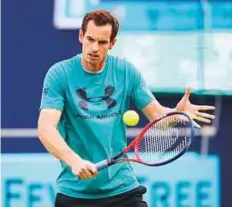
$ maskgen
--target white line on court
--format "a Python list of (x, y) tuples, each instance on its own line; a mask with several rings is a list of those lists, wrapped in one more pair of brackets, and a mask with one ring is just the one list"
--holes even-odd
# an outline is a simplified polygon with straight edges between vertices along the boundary
[[(4, 128), (2, 129), (1, 130), (1, 138), (31, 138), (38, 137), (37, 129), (35, 128), (7, 128), (9, 129)], [(140, 132), (142, 128), (128, 128), (127, 131), (127, 136), (132, 137), (133, 137), (137, 136), (139, 132)]]
[[(1, 138), (33, 138), (38, 137), (37, 129), (35, 128), (2, 128), (1, 131)], [(197, 135), (214, 136), (216, 132), (215, 129), (215, 127), (211, 126), (205, 126), (200, 129), (196, 129), (195, 134)], [(138, 128), (134, 127), (136, 128), (127, 128), (126, 133), (127, 136), (130, 137), (135, 137), (139, 134), (142, 129), (143, 128)]]

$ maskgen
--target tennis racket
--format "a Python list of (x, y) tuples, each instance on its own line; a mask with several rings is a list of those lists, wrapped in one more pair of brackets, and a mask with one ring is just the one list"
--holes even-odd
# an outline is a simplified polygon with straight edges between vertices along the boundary
[[(194, 127), (193, 123), (191, 119), (187, 114), (180, 112), (172, 112), (153, 120), (144, 127), (139, 134), (122, 152), (115, 156), (111, 158), (96, 163), (97, 170), (101, 170), (117, 163), (130, 161), (139, 163), (150, 166), (159, 166), (167, 164), (177, 159), (181, 156), (187, 151), (191, 144), (192, 140), (194, 136)], [(128, 152), (134, 150), (133, 156), (131, 157), (125, 156)]]

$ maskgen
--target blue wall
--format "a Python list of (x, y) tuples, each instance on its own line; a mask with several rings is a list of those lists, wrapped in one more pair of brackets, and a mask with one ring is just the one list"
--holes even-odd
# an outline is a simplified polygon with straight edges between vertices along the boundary
[[(2, 3), (2, 128), (36, 128), (40, 98), (44, 75), (50, 66), (57, 61), (69, 57), (78, 53), (81, 49), (77, 39), (77, 31), (71, 30), (56, 30), (53, 25), (53, 1), (43, 0), (25, 0), (21, 1), (9, 0), (3, 0)], [(221, 185), (222, 183), (221, 193), (222, 197), (221, 206), (226, 207), (232, 205), (231, 189), (232, 183), (231, 174), (232, 176), (232, 169), (231, 160), (232, 154), (231, 150), (232, 142), (231, 128), (232, 124), (232, 96), (222, 98), (223, 102), (219, 131), (216, 137), (210, 142), (210, 153), (214, 153), (219, 155), (221, 160)], [(44, 148), (37, 139), (20, 138), (14, 138), (10, 139), (2, 138), (2, 153), (17, 152), (45, 152)], [(174, 106), (181, 96), (181, 94), (155, 94), (158, 100), (165, 105), (170, 106)], [(215, 97), (211, 96), (193, 96), (191, 101), (201, 104), (214, 104)], [(199, 151), (200, 143), (200, 139), (197, 139), (193, 146), (192, 150)], [(146, 121), (143, 119), (141, 125)]]

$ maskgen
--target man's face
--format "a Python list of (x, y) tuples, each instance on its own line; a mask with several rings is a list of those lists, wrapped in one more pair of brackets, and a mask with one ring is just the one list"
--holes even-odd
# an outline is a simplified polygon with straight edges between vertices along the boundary
[(95, 66), (93, 65), (98, 65), (102, 63), (105, 59), (108, 51), (109, 49), (113, 48), (114, 44), (115, 44), (116, 40), (114, 40), (110, 41), (111, 34), (112, 32), (112, 26), (109, 24), (102, 26), (96, 26), (93, 21), (90, 21), (87, 26), (86, 32), (85, 34), (80, 29), (79, 38), (79, 39), (82, 44), (82, 52), (84, 60), (85, 61), (89, 64)]

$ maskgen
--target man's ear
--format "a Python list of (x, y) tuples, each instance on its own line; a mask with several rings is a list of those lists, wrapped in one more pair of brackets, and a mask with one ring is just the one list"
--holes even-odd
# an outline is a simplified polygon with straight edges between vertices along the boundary
[(115, 38), (110, 42), (110, 46), (109, 49), (112, 49), (116, 43), (117, 39)]
[(80, 28), (79, 33), (79, 40), (81, 44), (83, 42), (84, 34), (82, 30)]

